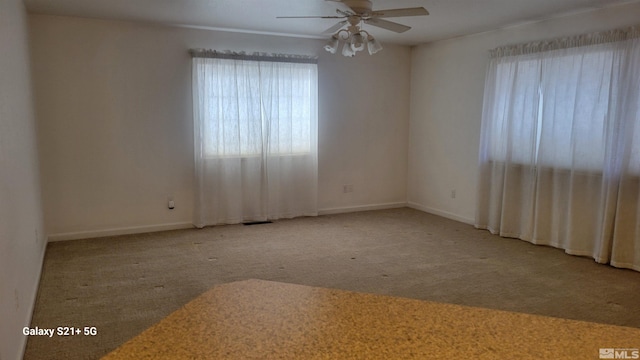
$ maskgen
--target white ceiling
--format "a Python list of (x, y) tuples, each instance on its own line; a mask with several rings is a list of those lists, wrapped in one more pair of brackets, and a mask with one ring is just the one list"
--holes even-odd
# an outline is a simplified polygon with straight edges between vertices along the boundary
[[(141, 21), (177, 25), (197, 26), (256, 33), (271, 33), (295, 36), (326, 38), (322, 32), (335, 23), (335, 19), (276, 19), (277, 16), (322, 15), (335, 15), (336, 4), (322, 0), (42, 0), (24, 0), (29, 12), (97, 18)], [(400, 34), (364, 25), (380, 41), (412, 45), (495, 29), (524, 22), (540, 20), (598, 8), (636, 2), (640, 0), (372, 0), (374, 10), (423, 6), (430, 12), (429, 16), (395, 18), (387, 19), (413, 27), (410, 31)]]

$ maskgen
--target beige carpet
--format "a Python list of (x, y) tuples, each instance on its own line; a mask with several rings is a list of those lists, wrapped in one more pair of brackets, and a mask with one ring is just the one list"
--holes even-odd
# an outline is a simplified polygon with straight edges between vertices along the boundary
[(627, 326), (640, 327), (640, 273), (597, 264), (591, 259), (571, 256), (558, 249), (536, 246), (518, 240), (501, 238), (470, 226), (418, 211), (406, 208), (398, 209), (285, 220), (269, 224), (247, 226), (239, 225), (54, 243), (48, 245), (32, 326), (44, 328), (95, 326), (98, 336), (79, 336), (29, 337), (25, 359), (96, 359), (115, 348), (216, 284), (253, 278), (398, 296)]

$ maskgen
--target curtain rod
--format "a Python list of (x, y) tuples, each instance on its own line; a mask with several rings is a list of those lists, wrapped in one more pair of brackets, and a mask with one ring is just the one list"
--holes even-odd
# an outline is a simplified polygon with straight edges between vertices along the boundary
[(571, 48), (585, 46), (596, 45), (640, 38), (640, 25), (630, 27), (606, 31), (553, 39), (498, 47), (489, 51), (491, 58), (495, 58), (522, 55)]
[(298, 63), (304, 63), (317, 64), (318, 58), (316, 57), (302, 55), (282, 54), (274, 54), (255, 52), (251, 54), (246, 54), (245, 52), (219, 51), (207, 49), (190, 49), (189, 52), (193, 58), (209, 58), (226, 59), (239, 60), (260, 61), (275, 62)]

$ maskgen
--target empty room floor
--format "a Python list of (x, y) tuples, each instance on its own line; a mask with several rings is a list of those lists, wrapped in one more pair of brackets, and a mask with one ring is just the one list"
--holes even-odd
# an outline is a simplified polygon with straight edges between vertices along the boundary
[(53, 358), (99, 358), (214, 286), (239, 280), (258, 279), (488, 308), (640, 328), (640, 273), (595, 263), (592, 259), (567, 255), (562, 250), (530, 244), (519, 240), (502, 238), (468, 225), (408, 208), (395, 209), (283, 220), (261, 225), (233, 225), (145, 234), (50, 243), (48, 247), (31, 327), (54, 328), (59, 326), (96, 327), (97, 336), (77, 336), (29, 337), (24, 359)]

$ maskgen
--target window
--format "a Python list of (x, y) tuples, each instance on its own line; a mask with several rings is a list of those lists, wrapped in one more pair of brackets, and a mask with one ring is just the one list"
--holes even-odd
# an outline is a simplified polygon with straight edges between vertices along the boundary
[(605, 164), (605, 155), (611, 126), (615, 126), (611, 116), (618, 105), (619, 86), (616, 75), (619, 71), (618, 54), (606, 44), (605, 48), (596, 46), (593, 50), (576, 52), (572, 49), (555, 50), (544, 54), (525, 55), (513, 58), (508, 57), (497, 62), (495, 70), (495, 97), (491, 110), (493, 117), (490, 123), (493, 142), (489, 146), (489, 155), (492, 160), (552, 167), (591, 170), (602, 169)]
[(317, 67), (315, 59), (296, 55), (249, 55), (208, 50), (192, 50), (192, 66), (194, 139), (195, 197), (194, 224), (198, 227), (213, 225), (317, 215)]
[(227, 157), (242, 157), (299, 155), (310, 154), (317, 114), (317, 64), (204, 58), (194, 63), (194, 84), (197, 88), (194, 92), (194, 110), (201, 119), (201, 133), (202, 141), (201, 156), (206, 158)]
[(640, 270), (640, 234), (638, 230), (640, 181), (640, 29), (630, 28), (539, 42), (507, 46), (492, 50), (492, 57), (486, 78), (480, 149), (476, 226), (506, 236), (564, 249), (571, 254), (592, 256), (596, 261)]

